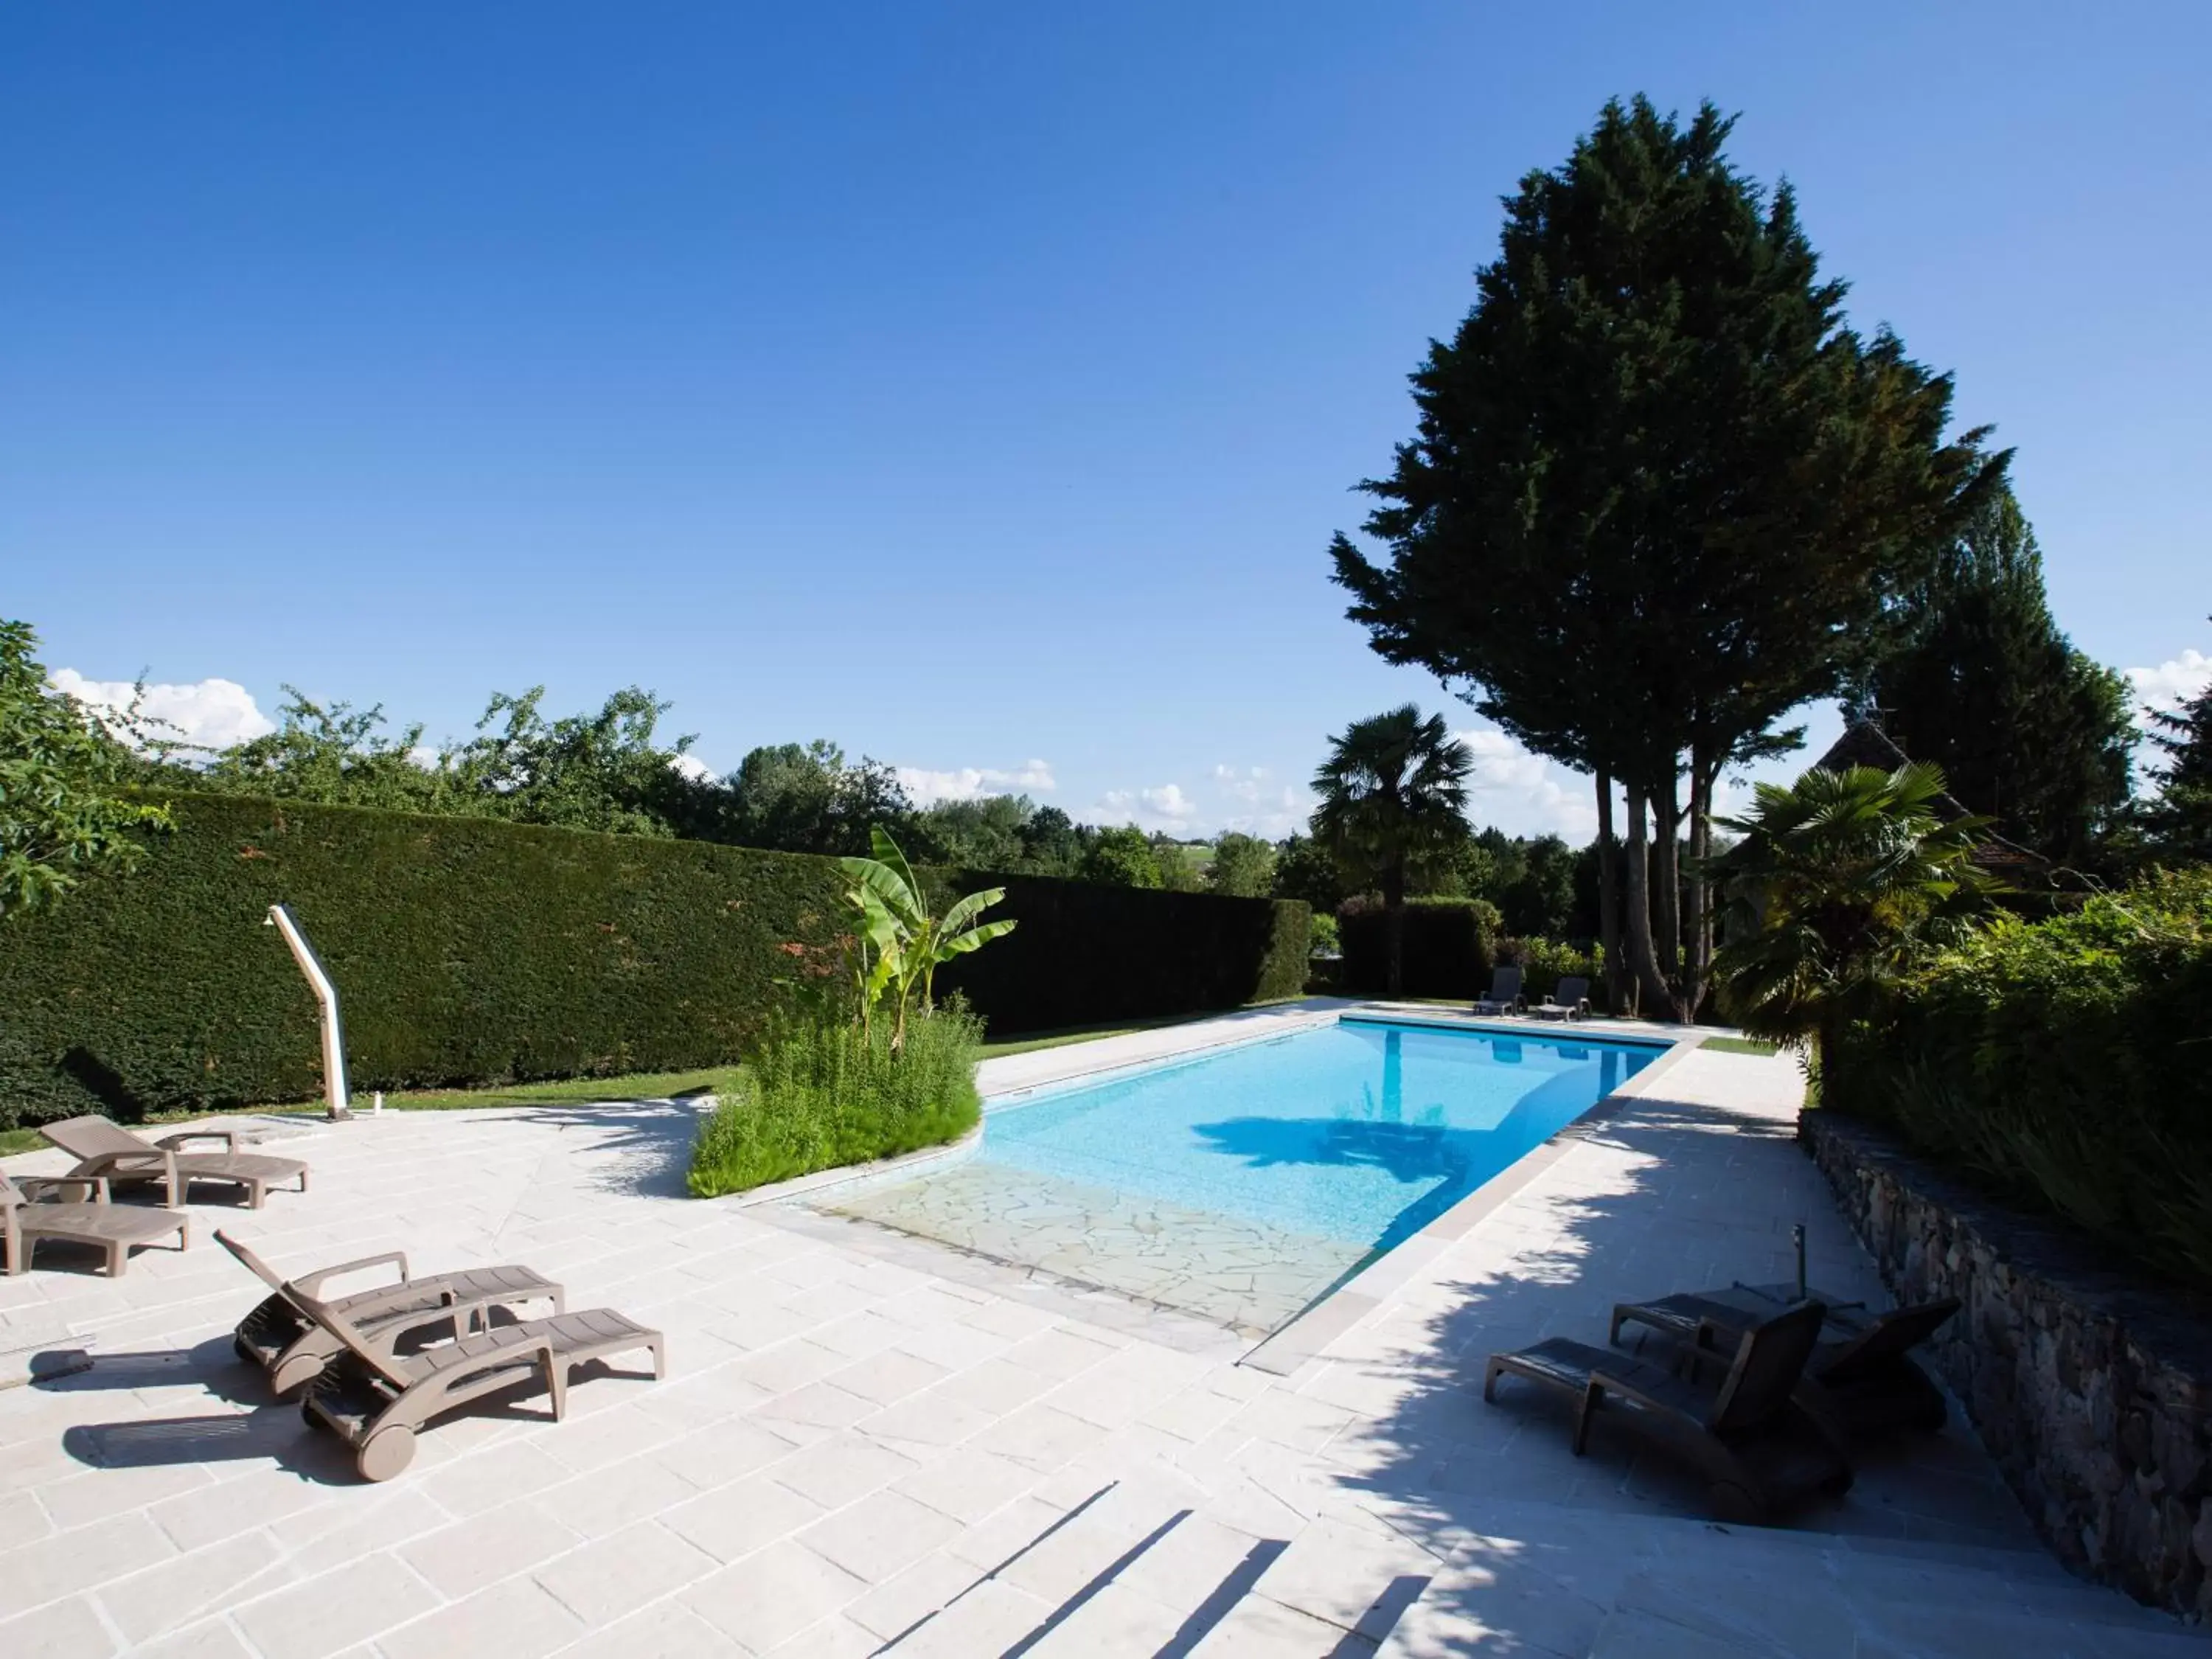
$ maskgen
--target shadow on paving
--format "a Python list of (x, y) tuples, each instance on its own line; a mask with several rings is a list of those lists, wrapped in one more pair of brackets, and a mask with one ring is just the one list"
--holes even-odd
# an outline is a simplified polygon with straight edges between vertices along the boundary
[(1442, 1575), (1423, 1603), (1424, 1617), (1512, 1637), (1536, 1650), (1586, 1652), (1603, 1620), (1686, 1569), (1700, 1582), (1750, 1570), (1772, 1587), (1807, 1572), (1811, 1605), (1839, 1596), (1821, 1559), (1851, 1537), (1881, 1559), (1996, 1556), (2047, 1581), (2056, 1568), (1956, 1409), (1942, 1431), (1855, 1445), (1856, 1486), (1841, 1498), (1814, 1495), (1771, 1528), (1723, 1526), (1710, 1520), (1704, 1480), (1600, 1413), (1586, 1457), (1571, 1452), (1571, 1401), (1506, 1377), (1494, 1406), (1481, 1398), (1486, 1356), (1560, 1335), (1603, 1348), (1614, 1302), (1791, 1276), (1790, 1226), (1807, 1224), (1812, 1281), (1886, 1305), (1873, 1269), (1796, 1144), (1790, 1121), (1652, 1097), (1628, 1100), (1572, 1132), (1581, 1140), (1633, 1156), (1609, 1160), (1588, 1192), (1559, 1192), (1542, 1203), (1543, 1234), (1516, 1243), (1513, 1200), (1485, 1224), (1498, 1260), (1486, 1273), (1444, 1279), (1418, 1322), (1371, 1324), (1335, 1348), (1339, 1365), (1382, 1384), (1395, 1403), (1358, 1419), (1330, 1448), (1340, 1489), (1367, 1495), (1377, 1512), (1462, 1569)]
[(519, 1115), (519, 1121), (565, 1133), (589, 1133), (591, 1164), (579, 1173), (580, 1182), (592, 1190), (627, 1196), (689, 1199), (685, 1179), (695, 1136), (711, 1109), (701, 1098), (681, 1098), (535, 1108)]

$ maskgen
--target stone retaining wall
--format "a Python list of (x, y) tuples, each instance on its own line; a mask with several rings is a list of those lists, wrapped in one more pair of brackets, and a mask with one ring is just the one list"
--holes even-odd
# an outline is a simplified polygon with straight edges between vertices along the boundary
[(1919, 1163), (1893, 1137), (1866, 1124), (1814, 1109), (1800, 1117), (1800, 1139), (1835, 1188), (1846, 1215), (1901, 1302), (1955, 1295), (1964, 1308), (1929, 1344), (1936, 1364), (2046, 1540), (2074, 1570), (2124, 1588), (2138, 1599), (2198, 1620), (2212, 1614), (2212, 1326), (2205, 1310), (2092, 1256), (2076, 1235), (2006, 1210)]

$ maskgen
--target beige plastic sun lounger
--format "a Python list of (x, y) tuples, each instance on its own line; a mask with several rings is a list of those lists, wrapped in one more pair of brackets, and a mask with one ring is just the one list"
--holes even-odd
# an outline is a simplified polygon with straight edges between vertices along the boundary
[[(61, 1239), (104, 1248), (108, 1277), (118, 1277), (125, 1272), (131, 1247), (149, 1245), (173, 1234), (179, 1251), (189, 1247), (189, 1218), (175, 1211), (112, 1205), (107, 1181), (99, 1177), (10, 1177), (0, 1173), (0, 1233), (4, 1233), (4, 1266), (9, 1276), (27, 1271), (35, 1244), (41, 1239)], [(82, 1193), (81, 1200), (56, 1199), (53, 1194)]]
[(1808, 1407), (1797, 1388), (1818, 1338), (1824, 1310), (1820, 1304), (1808, 1301), (1744, 1329), (1738, 1336), (1726, 1376), (1716, 1388), (1612, 1351), (1564, 1339), (1551, 1339), (1519, 1352), (1491, 1355), (1485, 1376), (1484, 1397), (1493, 1403), (1501, 1376), (1514, 1375), (1571, 1397), (1577, 1404), (1571, 1448), (1578, 1457), (1584, 1452), (1593, 1422), (1601, 1413), (1700, 1472), (1716, 1519), (1767, 1524), (1789, 1504), (1816, 1489), (1838, 1495), (1850, 1486), (1853, 1474), (1837, 1425)]
[(386, 1352), (430, 1333), (454, 1338), (489, 1322), (489, 1310), (550, 1299), (556, 1316), (566, 1311), (563, 1289), (528, 1267), (511, 1265), (412, 1278), (404, 1252), (383, 1253), (283, 1281), (253, 1251), (219, 1232), (218, 1239), (234, 1255), (271, 1288), (273, 1293), (249, 1312), (236, 1328), (233, 1345), (242, 1358), (264, 1367), (280, 1398), (315, 1377), (345, 1348), (337, 1338), (300, 1310), (295, 1297), (319, 1298), (324, 1284), (340, 1276), (379, 1267), (397, 1267), (399, 1281), (328, 1299), (325, 1304), (348, 1322), (364, 1342)]
[[(287, 1290), (286, 1299), (338, 1341), (343, 1349), (306, 1393), (301, 1409), (309, 1425), (333, 1432), (355, 1449), (359, 1473), (372, 1482), (392, 1479), (412, 1461), (416, 1433), (433, 1419), (486, 1395), (543, 1391), (550, 1395), (554, 1419), (564, 1419), (569, 1373), (578, 1365), (644, 1348), (652, 1353), (655, 1380), (665, 1376), (665, 1338), (611, 1310), (591, 1310), (528, 1322), (489, 1327), (410, 1355), (385, 1352), (329, 1304)], [(216, 1237), (235, 1254), (242, 1249), (219, 1231)], [(469, 1319), (469, 1310), (456, 1308), (456, 1321)]]
[[(90, 1115), (39, 1126), (45, 1139), (79, 1160), (72, 1176), (103, 1176), (117, 1182), (143, 1180), (164, 1182), (170, 1206), (182, 1206), (191, 1182), (222, 1182), (244, 1188), (250, 1207), (259, 1208), (270, 1186), (295, 1181), (302, 1193), (307, 1188), (308, 1170), (306, 1163), (292, 1158), (237, 1152), (235, 1133), (228, 1131), (186, 1131), (150, 1143), (102, 1116)], [(197, 1153), (178, 1151), (179, 1146), (202, 1140), (222, 1141), (225, 1149), (220, 1152)]]

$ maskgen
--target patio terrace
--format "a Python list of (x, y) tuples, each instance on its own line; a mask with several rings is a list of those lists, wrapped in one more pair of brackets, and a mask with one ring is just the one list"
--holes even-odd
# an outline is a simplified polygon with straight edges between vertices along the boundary
[[(1769, 1531), (1709, 1524), (1694, 1488), (1601, 1431), (1588, 1459), (1572, 1458), (1561, 1417), (1528, 1392), (1481, 1403), (1481, 1356), (1556, 1333), (1600, 1341), (1614, 1299), (1790, 1273), (1790, 1225), (1808, 1224), (1814, 1279), (1875, 1299), (1881, 1289), (1790, 1133), (1802, 1086), (1789, 1060), (1691, 1052), (1567, 1139), (1510, 1195), (1409, 1244), (1310, 1319), (1307, 1342), (1242, 1364), (1253, 1345), (1219, 1327), (812, 1209), (681, 1197), (696, 1103), (398, 1115), (326, 1127), (240, 1120), (313, 1162), (313, 1189), (251, 1212), (196, 1205), (188, 1254), (143, 1253), (112, 1283), (55, 1251), (0, 1291), (0, 1654), (437, 1659), (467, 1655), (1447, 1654), (2159, 1655), (2207, 1652), (2199, 1636), (2059, 1569), (1962, 1427), (1868, 1462), (1852, 1493)], [(261, 1290), (212, 1240), (220, 1224), (289, 1272), (401, 1246), (418, 1269), (521, 1261), (568, 1285), (570, 1307), (614, 1306), (669, 1335), (669, 1381), (582, 1381), (557, 1426), (535, 1401), (459, 1418), (423, 1436), (413, 1468), (374, 1487), (231, 1355), (229, 1331)], [(1296, 1007), (992, 1061), (986, 1090), (1019, 1087), (1307, 1017)], [(40, 1153), (7, 1161), (12, 1173), (60, 1168)]]

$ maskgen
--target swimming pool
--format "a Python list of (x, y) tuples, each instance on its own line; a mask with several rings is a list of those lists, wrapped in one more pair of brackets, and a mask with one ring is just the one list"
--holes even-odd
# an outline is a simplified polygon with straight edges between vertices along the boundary
[(828, 1207), (1264, 1334), (1371, 1255), (1407, 1237), (1578, 1117), (1665, 1050), (1653, 1046), (1455, 1030), (1349, 1017), (1285, 1036), (992, 1103), (980, 1151), (959, 1165), (832, 1202)]

